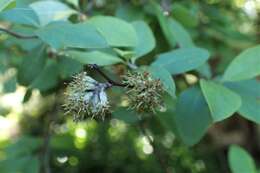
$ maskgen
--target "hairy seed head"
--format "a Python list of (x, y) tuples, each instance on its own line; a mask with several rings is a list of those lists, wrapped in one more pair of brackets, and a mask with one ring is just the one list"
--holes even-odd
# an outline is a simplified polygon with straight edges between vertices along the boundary
[(140, 73), (142, 72), (136, 72), (132, 73), (128, 72), (124, 77), (123, 75), (123, 83), (126, 85), (127, 93), (130, 99), (131, 103), (131, 107), (139, 112), (155, 112), (156, 109), (163, 107), (163, 102), (162, 98), (163, 88), (161, 81), (156, 79), (153, 79), (149, 72)]
[(78, 121), (83, 120), (88, 117), (102, 117), (103, 120), (105, 116), (109, 112), (109, 108), (110, 108), (109, 104), (105, 90), (107, 86), (105, 83), (100, 83), (88, 76), (86, 72), (83, 72), (73, 77), (73, 81), (69, 84), (65, 93), (65, 100), (64, 109), (65, 109), (67, 113), (69, 113), (73, 114), (74, 120), (74, 121)]

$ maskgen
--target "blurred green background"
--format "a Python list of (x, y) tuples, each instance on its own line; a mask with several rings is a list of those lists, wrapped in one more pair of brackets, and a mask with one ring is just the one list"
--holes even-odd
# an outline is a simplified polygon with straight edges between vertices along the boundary
[[(20, 40), (1, 34), (0, 41), (0, 173), (35, 173), (39, 172), (50, 173), (132, 173), (136, 172), (145, 173), (161, 173), (161, 169), (153, 153), (153, 148), (139, 130), (131, 113), (125, 110), (116, 110), (112, 117), (105, 121), (89, 120), (78, 123), (74, 123), (71, 116), (65, 115), (62, 108), (63, 100), (64, 80), (69, 80), (72, 74), (79, 72), (83, 67), (76, 62), (68, 59), (58, 59), (60, 68), (60, 80), (55, 81), (53, 86), (47, 86), (44, 82), (40, 85), (47, 90), (30, 89), (26, 84), (19, 83), (19, 74), (23, 58), (27, 56), (35, 57), (33, 49), (37, 44), (30, 41)], [(242, 50), (260, 42), (260, 0), (174, 0), (156, 1), (161, 6), (165, 13), (177, 20), (188, 32), (196, 45), (206, 48), (210, 51), (212, 56), (207, 66), (201, 69), (206, 76), (217, 76), (222, 73), (232, 59)], [(227, 155), (228, 146), (235, 143), (242, 145), (251, 153), (256, 163), (259, 163), (260, 155), (260, 130), (259, 126), (242, 118), (234, 117), (210, 128), (207, 134), (200, 143), (192, 147), (185, 146), (172, 130), (168, 130), (158, 118), (149, 117), (146, 124), (159, 143), (161, 152), (165, 154), (169, 169), (177, 173), (229, 173), (230, 169), (228, 164)], [(105, 15), (112, 15), (128, 21), (143, 20), (149, 24), (156, 38), (156, 48), (142, 59), (138, 60), (138, 64), (149, 64), (156, 54), (169, 50), (170, 46), (167, 42), (148, 0), (92, 0), (67, 0), (62, 2), (74, 10), (80, 11), (82, 18), (100, 14)], [(121, 91), (114, 89), (108, 93), (113, 106), (124, 105), (124, 98), (120, 97)], [(121, 74), (125, 67), (119, 65), (112, 67), (104, 68), (111, 73)], [(185, 81), (177, 78), (176, 83), (179, 92), (187, 88)], [(25, 5), (36, 1), (28, 0), (18, 0), (17, 5)], [(187, 79), (196, 82), (197, 78), (194, 74), (186, 74)], [(24, 31), (15, 24), (12, 29), (19, 31)], [(158, 116), (171, 116), (171, 110), (163, 114)], [(78, 16), (71, 15), (70, 20), (75, 22)], [(0, 21), (0, 25), (9, 26), (8, 22)], [(50, 77), (46, 76), (46, 81), (54, 80)], [(50, 51), (44, 56), (52, 56)], [(32, 69), (31, 73), (35, 73), (36, 69)]]

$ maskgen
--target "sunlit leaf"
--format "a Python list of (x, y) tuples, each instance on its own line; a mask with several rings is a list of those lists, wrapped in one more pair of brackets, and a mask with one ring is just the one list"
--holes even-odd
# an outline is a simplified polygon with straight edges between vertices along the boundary
[(16, 3), (16, 0), (0, 0), (0, 12), (6, 9), (15, 7)]

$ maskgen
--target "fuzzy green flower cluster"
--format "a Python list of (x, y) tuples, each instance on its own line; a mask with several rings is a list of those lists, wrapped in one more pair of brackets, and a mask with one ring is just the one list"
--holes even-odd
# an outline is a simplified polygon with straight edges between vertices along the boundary
[(150, 73), (146, 72), (143, 73), (139, 72), (130, 73), (130, 72), (126, 74), (128, 75), (123, 76), (123, 82), (126, 86), (127, 92), (127, 94), (130, 99), (131, 103), (131, 107), (141, 113), (144, 112), (155, 112), (157, 108), (158, 109), (161, 109), (163, 106), (162, 94), (164, 90), (161, 81), (156, 79), (153, 79)]
[(68, 113), (73, 114), (73, 117), (74, 121), (79, 121), (83, 120), (88, 117), (94, 118), (95, 117), (102, 117), (103, 120), (105, 116), (109, 112), (109, 108), (110, 108), (106, 93), (105, 92), (107, 85), (106, 83), (100, 83), (88, 76), (86, 72), (83, 72), (73, 77), (73, 81), (69, 84), (65, 93), (65, 101), (64, 108), (67, 114)]

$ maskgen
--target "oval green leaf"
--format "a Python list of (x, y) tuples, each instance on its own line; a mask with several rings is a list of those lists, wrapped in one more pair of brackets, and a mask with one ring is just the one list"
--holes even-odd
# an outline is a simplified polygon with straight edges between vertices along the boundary
[(100, 66), (110, 65), (118, 63), (123, 62), (123, 60), (116, 56), (111, 54), (99, 51), (82, 52), (78, 51), (69, 51), (67, 52), (69, 56), (70, 57), (78, 61), (83, 64), (96, 64)]
[(73, 10), (66, 5), (58, 1), (46, 0), (44, 1), (38, 1), (31, 4), (30, 3), (30, 7), (34, 10), (38, 17), (41, 26), (44, 26), (51, 22), (56, 21), (66, 21), (70, 15), (71, 15), (77, 11)]
[(125, 21), (115, 17), (107, 16), (95, 16), (97, 17), (93, 17), (87, 22), (90, 24), (96, 27), (97, 29), (106, 40), (109, 45), (115, 47), (135, 47), (137, 44), (137, 35), (133, 26)]
[(185, 47), (194, 47), (194, 44), (189, 34), (186, 30), (180, 23), (175, 20), (171, 18), (168, 21), (169, 25), (170, 29), (171, 27), (172, 33), (179, 46), (184, 48)]
[(207, 81), (202, 79), (201, 81), (200, 79), (200, 84), (202, 91), (210, 110), (211, 114), (212, 117), (215, 122), (223, 120), (229, 117), (240, 108), (241, 104), (241, 100), (240, 96), (235, 93), (227, 88), (221, 85), (211, 81)]
[(154, 2), (151, 2), (152, 7), (153, 11), (155, 14), (159, 23), (161, 29), (164, 35), (164, 36), (168, 43), (172, 48), (176, 46), (176, 41), (172, 32), (171, 28), (169, 26), (168, 19), (169, 17), (165, 15), (163, 10), (160, 5)]
[(240, 147), (236, 145), (232, 145), (229, 150), (228, 155), (228, 159), (231, 171), (233, 172), (231, 173), (256, 173), (256, 169), (255, 164), (252, 157), (251, 157), (247, 151)]
[(66, 22), (56, 22), (39, 29), (35, 32), (38, 37), (44, 42), (56, 49), (65, 48), (104, 48), (108, 46), (105, 40), (98, 32), (94, 27), (88, 24), (84, 23), (77, 24), (73, 24)]
[(5, 20), (9, 22), (15, 23), (18, 24), (28, 25), (32, 26), (39, 27), (39, 19), (37, 15), (33, 9), (29, 8), (13, 8), (13, 9), (5, 11), (0, 14), (0, 19)]
[(237, 81), (250, 79), (260, 75), (260, 45), (247, 49), (238, 55), (231, 63), (226, 70), (224, 74), (223, 79), (225, 81)]
[(193, 145), (197, 143), (203, 137), (206, 132), (212, 121), (209, 108), (208, 108), (207, 104), (199, 87), (193, 87), (188, 89), (181, 93), (179, 98), (177, 102), (175, 119), (177, 128), (180, 136), (183, 141), (188, 145)]
[(207, 50), (200, 48), (195, 47), (191, 48), (182, 48), (165, 53), (159, 55), (158, 57), (153, 64), (154, 65), (167, 69), (171, 74), (178, 74), (186, 72), (197, 68), (202, 65), (208, 60), (209, 56), (209, 52)]
[(136, 60), (136, 59), (145, 55), (154, 49), (156, 43), (155, 42), (155, 38), (153, 34), (151, 29), (150, 28), (145, 22), (141, 21), (136, 21), (132, 23), (132, 24), (135, 29), (138, 38), (137, 45), (134, 49), (135, 55), (133, 59)]
[(226, 86), (240, 95), (242, 100), (242, 105), (239, 109), (238, 111), (240, 115), (256, 123), (260, 123), (260, 82), (256, 80), (246, 80), (248, 81), (232, 82), (226, 83), (225, 86)]

